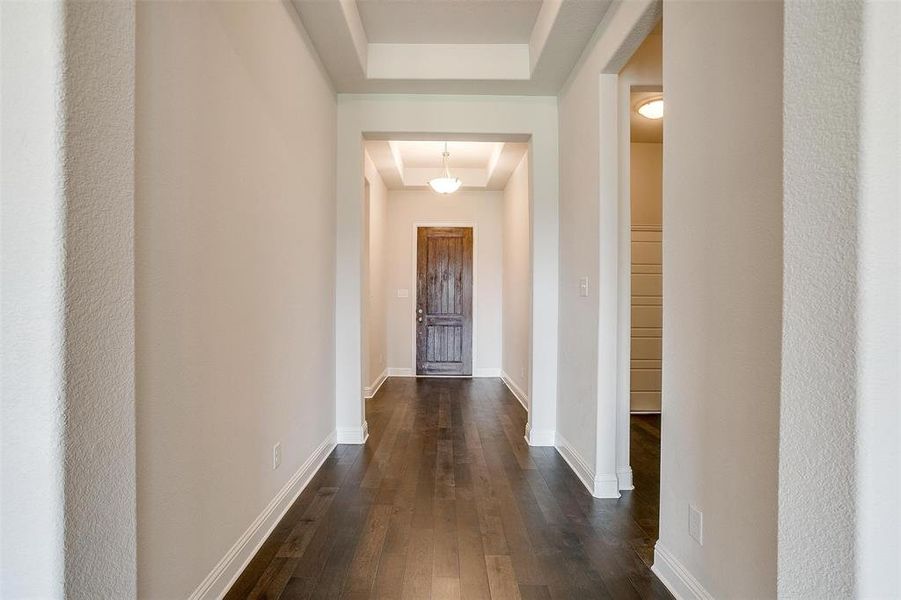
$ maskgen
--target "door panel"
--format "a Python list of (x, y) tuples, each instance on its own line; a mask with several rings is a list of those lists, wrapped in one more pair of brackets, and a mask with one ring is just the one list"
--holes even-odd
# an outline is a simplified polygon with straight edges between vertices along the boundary
[(417, 337), (417, 375), (472, 375), (472, 228), (421, 227), (417, 233)]

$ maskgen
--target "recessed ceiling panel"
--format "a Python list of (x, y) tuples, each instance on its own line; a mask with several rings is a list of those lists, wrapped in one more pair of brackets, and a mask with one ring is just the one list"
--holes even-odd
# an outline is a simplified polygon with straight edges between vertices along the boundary
[(292, 0), (337, 92), (342, 93), (501, 94), (556, 95), (612, 4), (611, 0)]
[[(442, 175), (442, 154), (444, 150), (444, 140), (401, 141), (367, 140), (364, 144), (366, 151), (374, 163), (388, 189), (426, 189), (428, 180)], [(451, 174), (462, 179), (464, 189), (477, 190), (502, 190), (527, 151), (529, 144), (520, 142), (486, 141), (451, 141), (447, 143), (450, 156), (449, 166)]]
[[(391, 143), (398, 148), (406, 167), (420, 168), (431, 167), (440, 167), (442, 163), (442, 154), (444, 150), (444, 141), (395, 141)], [(452, 141), (447, 143), (450, 156), (450, 165), (462, 168), (483, 168), (487, 165), (496, 146), (496, 142), (484, 142)]]
[(358, 11), (370, 43), (424, 43), (495, 44), (528, 43), (541, 5), (541, 0), (357, 0)]

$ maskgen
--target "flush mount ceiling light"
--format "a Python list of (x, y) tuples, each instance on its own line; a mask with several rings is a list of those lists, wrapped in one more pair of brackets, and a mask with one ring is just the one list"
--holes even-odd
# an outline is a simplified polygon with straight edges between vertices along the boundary
[(663, 118), (664, 108), (664, 102), (662, 97), (655, 97), (642, 101), (637, 107), (637, 112), (646, 119), (657, 120)]
[(462, 184), (460, 179), (450, 175), (448, 163), (450, 154), (447, 149), (447, 142), (444, 143), (444, 152), (442, 153), (443, 161), (443, 167), (444, 171), (443, 176), (429, 180), (428, 184), (435, 192), (443, 194), (451, 194), (458, 190)]

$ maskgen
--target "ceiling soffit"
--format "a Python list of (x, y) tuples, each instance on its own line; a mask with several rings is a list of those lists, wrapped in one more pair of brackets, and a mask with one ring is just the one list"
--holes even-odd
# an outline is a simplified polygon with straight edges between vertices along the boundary
[[(364, 142), (366, 149), (387, 188), (392, 190), (427, 189), (429, 180), (443, 175), (442, 155), (445, 141), (423, 140), (419, 141), (377, 140), (369, 139)], [(495, 141), (449, 141), (447, 149), (450, 154), (449, 167), (452, 175), (462, 180), (464, 189), (472, 190), (497, 191), (504, 189), (510, 176), (522, 159), (528, 148), (528, 143)]]
[(349, 93), (427, 93), (555, 95), (609, 8), (610, 0), (352, 0), (292, 0), (315, 47), (338, 92)]

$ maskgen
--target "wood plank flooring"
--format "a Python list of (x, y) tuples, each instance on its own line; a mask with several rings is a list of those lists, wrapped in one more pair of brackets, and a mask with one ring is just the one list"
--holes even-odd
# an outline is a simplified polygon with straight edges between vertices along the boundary
[(530, 448), (523, 439), (526, 413), (499, 379), (427, 379), (391, 378), (367, 405), (370, 438), (365, 446), (338, 445), (229, 592), (227, 598), (305, 599), (309, 598), (460, 599), (513, 599), (672, 598), (649, 569), (658, 527), (660, 417), (632, 417), (632, 460), (636, 489), (617, 500), (594, 500), (554, 448)]

